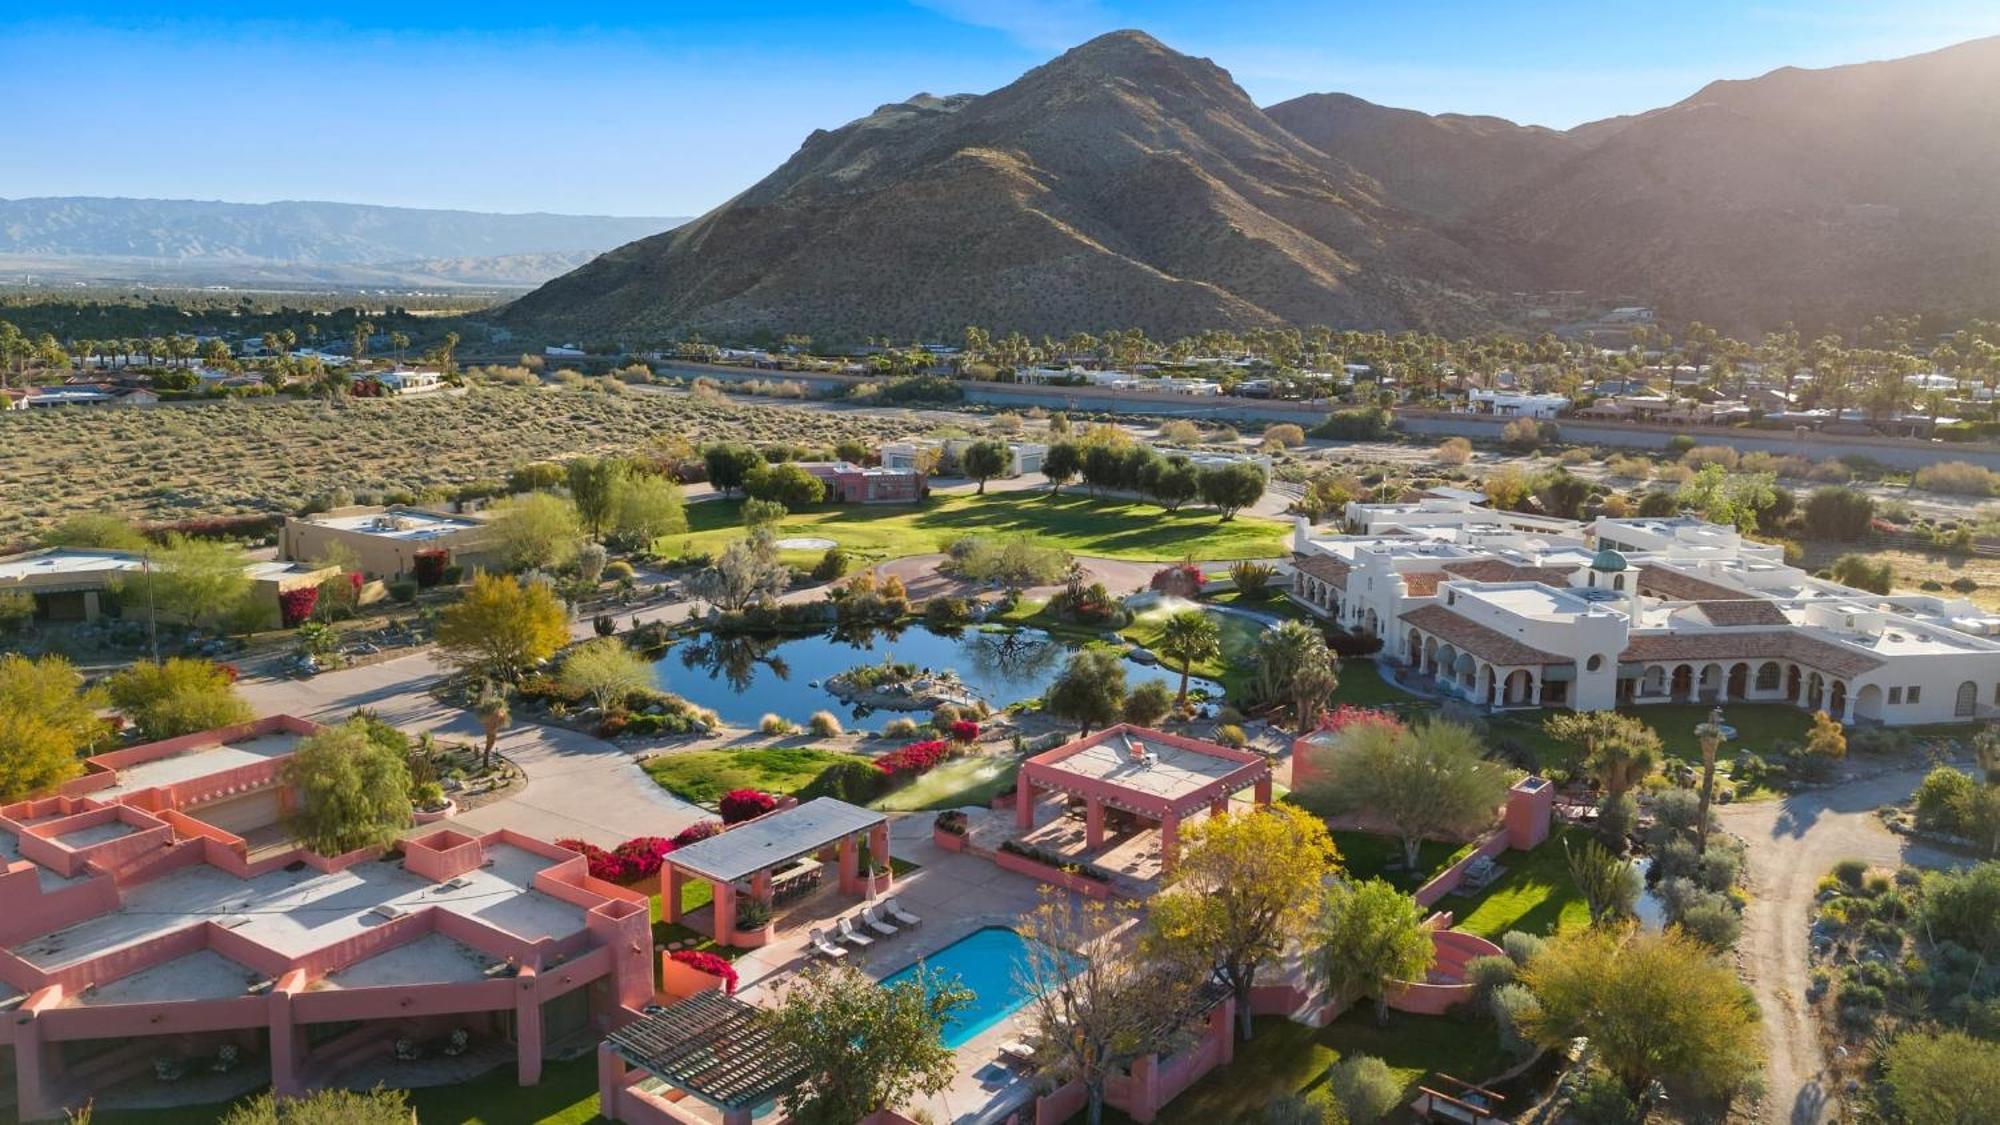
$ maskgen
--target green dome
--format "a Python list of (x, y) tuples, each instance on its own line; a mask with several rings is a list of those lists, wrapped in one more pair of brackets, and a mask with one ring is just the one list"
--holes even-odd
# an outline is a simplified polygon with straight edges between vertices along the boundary
[(1591, 569), (1603, 572), (1617, 572), (1627, 570), (1629, 565), (1623, 554), (1616, 550), (1607, 547), (1599, 551), (1593, 559), (1590, 565)]

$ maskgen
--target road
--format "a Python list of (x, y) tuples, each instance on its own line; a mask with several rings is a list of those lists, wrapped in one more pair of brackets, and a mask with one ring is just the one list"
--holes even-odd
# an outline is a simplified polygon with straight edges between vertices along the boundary
[(1815, 1019), (1803, 1000), (1809, 983), (1809, 926), (1815, 910), (1816, 881), (1841, 859), (1860, 858), (1879, 864), (1912, 863), (1927, 866), (1948, 866), (1965, 862), (1890, 833), (1874, 813), (1879, 806), (1906, 801), (1926, 771), (1917, 767), (1773, 801), (1724, 806), (1717, 811), (1722, 828), (1748, 841), (1749, 899), (1738, 953), (1761, 1007), (1768, 1064), (1761, 1121), (1786, 1125), (1815, 1125), (1837, 1119), (1837, 1092), (1822, 1085), (1825, 1065)]

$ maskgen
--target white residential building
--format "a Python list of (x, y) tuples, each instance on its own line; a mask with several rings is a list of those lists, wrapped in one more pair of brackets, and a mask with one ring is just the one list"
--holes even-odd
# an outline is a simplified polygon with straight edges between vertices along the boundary
[(1468, 403), (1473, 411), (1497, 415), (1544, 419), (1557, 417), (1570, 407), (1571, 401), (1567, 396), (1559, 394), (1535, 394), (1504, 390), (1473, 388), (1468, 393)]
[(1414, 505), (1349, 505), (1347, 522), (1362, 533), (1318, 537), (1300, 520), (1289, 567), (1293, 601), (1351, 631), (1377, 636), (1402, 676), (1489, 709), (1560, 707), (1588, 710), (1662, 702), (1775, 702), (1828, 712), (1845, 723), (1930, 724), (2000, 716), (2000, 616), (1960, 599), (1927, 595), (1877, 595), (1817, 578), (1784, 563), (1780, 547), (1746, 542), (1732, 529), (1693, 519), (1599, 519), (1593, 525), (1489, 511), (1469, 502), (1433, 498)]

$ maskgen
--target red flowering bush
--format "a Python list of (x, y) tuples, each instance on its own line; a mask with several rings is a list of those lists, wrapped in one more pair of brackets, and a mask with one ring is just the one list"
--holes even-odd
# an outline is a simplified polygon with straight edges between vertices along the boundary
[(285, 628), (293, 628), (309, 620), (317, 601), (319, 592), (317, 586), (305, 586), (283, 592), (279, 596), (282, 623)]
[(732, 825), (755, 818), (771, 811), (776, 807), (776, 797), (755, 789), (744, 788), (728, 792), (721, 798), (720, 809), (723, 825)]
[(555, 840), (556, 846), (585, 855), (589, 873), (594, 878), (615, 883), (629, 883), (655, 875), (660, 870), (664, 856), (677, 846), (674, 841), (659, 837), (639, 837), (625, 841), (609, 852), (583, 840), (568, 838)]
[(413, 566), (414, 576), (421, 588), (432, 588), (442, 583), (445, 571), (449, 563), (449, 554), (445, 549), (433, 548), (416, 552), (413, 557)]
[(970, 743), (976, 740), (981, 732), (980, 724), (970, 720), (958, 720), (950, 724), (950, 734), (953, 741), (961, 743)]
[(240, 678), (240, 669), (236, 664), (223, 662), (217, 664), (217, 668), (220, 670), (228, 684), (235, 684)]
[(722, 830), (721, 822), (711, 820), (703, 820), (690, 825), (674, 836), (670, 841), (675, 848), (684, 847), (719, 834)]
[(1199, 568), (1190, 562), (1162, 568), (1154, 573), (1149, 583), (1151, 590), (1164, 594), (1192, 599), (1199, 596), (1206, 581), (1205, 576)]
[(1394, 731), (1403, 731), (1406, 725), (1391, 712), (1345, 704), (1321, 713), (1319, 729), (1336, 733), (1351, 727), (1379, 726)]
[(878, 771), (894, 780), (907, 780), (927, 771), (946, 760), (950, 752), (950, 745), (942, 740), (927, 740), (909, 744), (879, 756), (874, 763)]
[(689, 967), (699, 972), (720, 978), (726, 994), (734, 994), (738, 983), (738, 973), (729, 961), (713, 953), (695, 950), (677, 950), (670, 954), (671, 960)]

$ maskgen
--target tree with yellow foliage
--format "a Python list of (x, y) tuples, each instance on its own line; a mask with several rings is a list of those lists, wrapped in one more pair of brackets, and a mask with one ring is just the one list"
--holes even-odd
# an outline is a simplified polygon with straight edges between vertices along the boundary
[(500, 681), (511, 681), (523, 671), (554, 654), (568, 640), (567, 619), (563, 607), (544, 583), (522, 583), (512, 576), (476, 575), (462, 600), (441, 613), (436, 635), (444, 660), (461, 668)]

